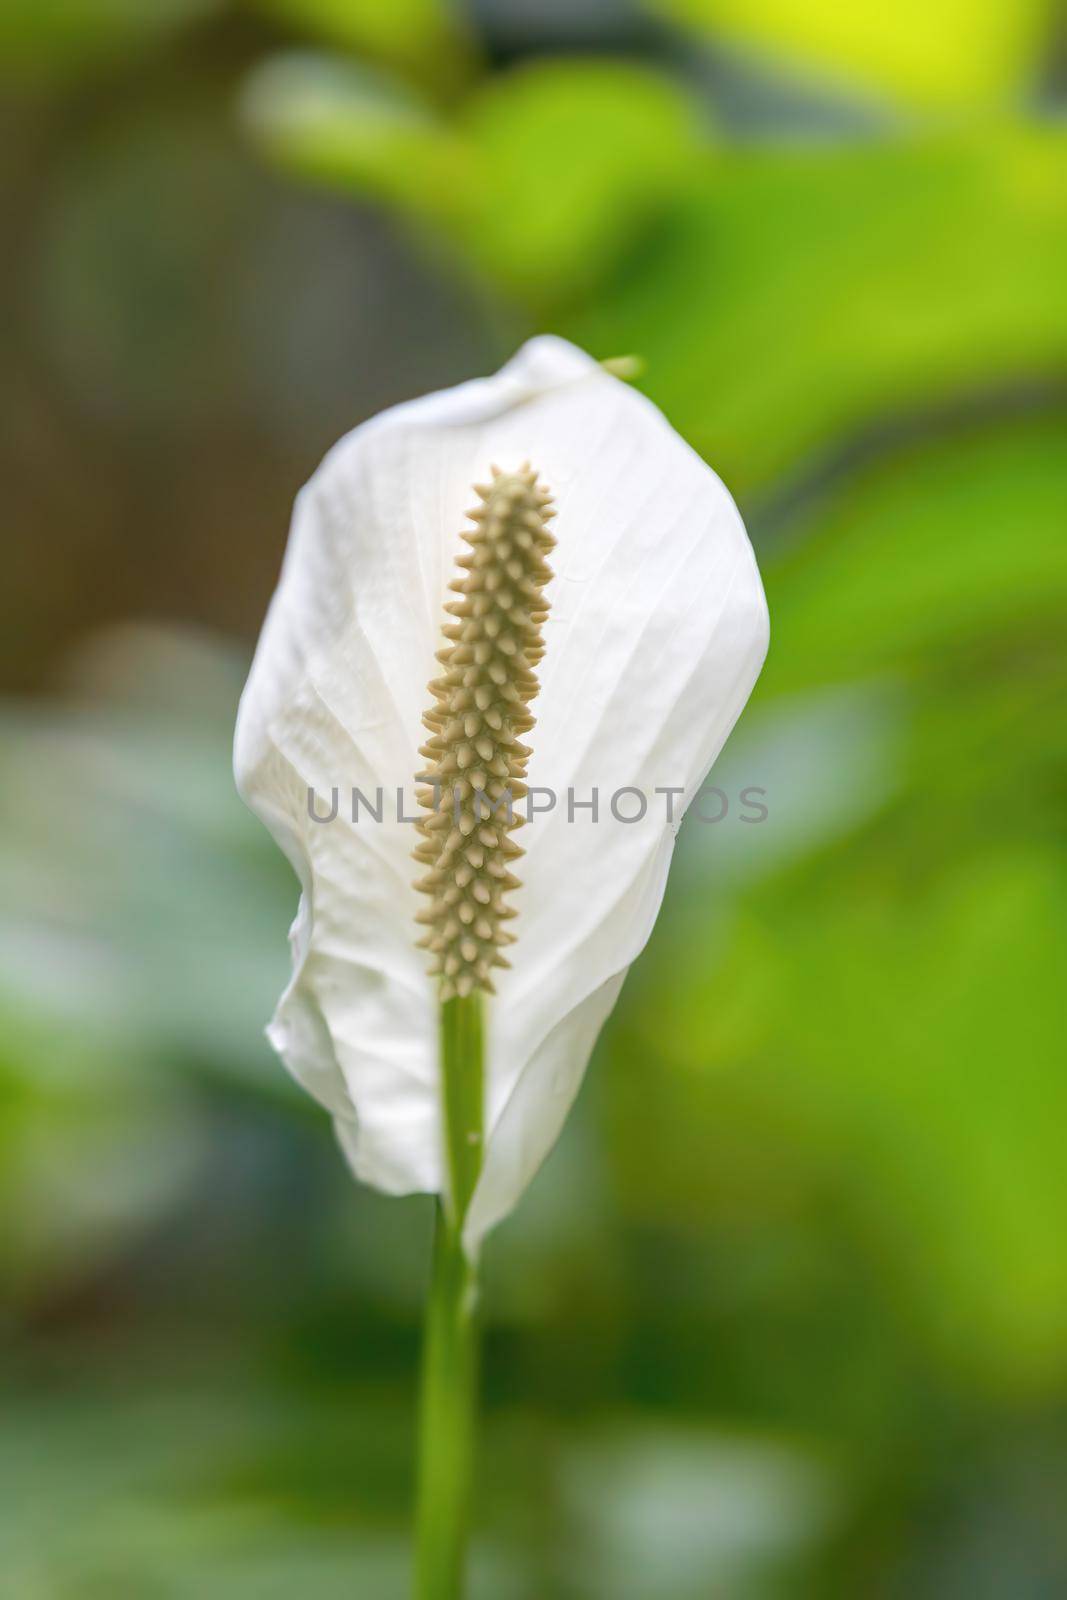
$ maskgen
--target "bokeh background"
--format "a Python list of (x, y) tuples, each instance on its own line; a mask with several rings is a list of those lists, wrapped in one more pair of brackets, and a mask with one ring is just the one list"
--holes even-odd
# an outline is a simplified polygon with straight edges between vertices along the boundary
[(0, 12), (4, 502), (0, 842), (0, 1281), (2, 1289), (0, 1564), (12, 1600), (398, 1597), (406, 1594), (414, 1383), (430, 1221), (425, 1200), (387, 1201), (351, 1184), (323, 1115), (288, 1082), (260, 1033), (285, 978), (295, 880), (232, 790), (228, 750), (237, 695), (280, 558), (292, 495), (337, 435), (390, 402), (494, 368), (531, 331), (557, 330), (602, 356), (641, 355), (643, 386), (734, 490), (758, 549), (774, 623), (770, 662), (715, 781), (767, 788), (768, 822), (684, 828), (664, 913), (603, 1040), (562, 1144), (487, 1256), (484, 1440), (475, 1557), (478, 1600), (752, 1600), (833, 1596), (1042, 1600), (1067, 1593), (1067, 1084), (1065, 1080), (1067, 699), (1067, 210), (1064, 35), (1044, 0), (472, 0), (6, 0)]

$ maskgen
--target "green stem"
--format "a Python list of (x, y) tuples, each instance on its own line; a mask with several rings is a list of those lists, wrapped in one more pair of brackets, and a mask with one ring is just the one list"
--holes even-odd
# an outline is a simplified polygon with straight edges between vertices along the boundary
[(440, 1048), (446, 1152), (450, 1184), (449, 1213), (457, 1228), (461, 1226), (481, 1170), (484, 1111), (483, 1017), (481, 995), (477, 991), (467, 997), (448, 1000), (440, 1007)]
[(477, 1378), (476, 1272), (462, 1245), (462, 1225), (482, 1164), (484, 1082), (482, 1013), (480, 995), (446, 1001), (441, 1008), (441, 1073), (449, 1197), (437, 1207), (431, 1284), (425, 1327), (420, 1408), (415, 1600), (462, 1600), (473, 1466)]

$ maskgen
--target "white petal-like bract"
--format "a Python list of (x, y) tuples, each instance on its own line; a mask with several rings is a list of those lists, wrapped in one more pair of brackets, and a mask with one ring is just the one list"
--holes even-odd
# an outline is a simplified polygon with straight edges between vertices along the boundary
[(286, 558), (240, 707), (234, 753), (238, 787), (289, 856), (303, 887), (291, 938), (294, 971), (268, 1032), (294, 1076), (331, 1112), (356, 1175), (388, 1192), (440, 1191), (443, 1183), (435, 987), (417, 944), (414, 781), (447, 595), (474, 484), (530, 461), (558, 508), (545, 640), (528, 778), (539, 811), (522, 831), (512, 962), (487, 1005), (486, 1163), (465, 1223), (470, 1248), (511, 1208), (557, 1137), (601, 1025), (655, 922), (681, 813), (701, 785), (753, 687), (766, 651), (768, 627), (763, 589), (743, 524), (725, 487), (646, 399), (562, 339), (540, 338), (529, 342), (499, 374), (396, 407), (351, 432), (333, 448), (298, 498)]

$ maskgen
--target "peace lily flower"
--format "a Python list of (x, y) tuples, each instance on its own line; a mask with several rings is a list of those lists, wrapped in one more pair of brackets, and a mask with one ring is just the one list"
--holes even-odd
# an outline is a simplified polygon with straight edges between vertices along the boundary
[[(766, 653), (767, 613), (758, 571), (739, 515), (723, 485), (646, 399), (572, 344), (539, 337), (494, 376), (401, 405), (350, 432), (330, 453), (298, 498), (284, 566), (240, 706), (234, 758), (239, 789), (293, 863), (303, 890), (291, 936), (293, 971), (268, 1033), (292, 1073), (330, 1112), (355, 1175), (388, 1192), (430, 1191), (443, 1197), (447, 1243), (436, 1277), (452, 1279), (452, 1304), (427, 1352), (427, 1417), (471, 1378), (460, 1360), (434, 1389), (433, 1366), (484, 1234), (512, 1208), (560, 1132), (599, 1031), (656, 920), (679, 822), (748, 698)], [(424, 1571), (422, 1594), (458, 1594), (458, 1555), (442, 1534)]]

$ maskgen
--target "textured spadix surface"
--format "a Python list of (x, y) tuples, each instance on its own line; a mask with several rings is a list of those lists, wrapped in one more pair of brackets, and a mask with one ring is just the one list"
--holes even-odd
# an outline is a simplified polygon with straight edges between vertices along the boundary
[[(333, 449), (298, 498), (284, 566), (241, 703), (234, 753), (238, 785), (294, 864), (303, 890), (291, 936), (293, 973), (268, 1032), (293, 1074), (332, 1112), (346, 1154), (360, 1178), (393, 1192), (440, 1189), (444, 1181), (437, 1059), (437, 981), (427, 976), (413, 868), (415, 774), (424, 770), (422, 718), (473, 485), (531, 461), (554, 497), (552, 576), (527, 777), (538, 805), (557, 802), (523, 829), (522, 882), (509, 895), (517, 940), (487, 1008), (486, 1162), (465, 1225), (471, 1246), (510, 1209), (559, 1133), (595, 1040), (631, 962), (647, 940), (662, 898), (678, 818), (711, 766), (756, 680), (767, 646), (767, 615), (760, 579), (742, 523), (725, 488), (648, 401), (561, 339), (532, 340), (498, 375), (405, 404), (354, 430)], [(628, 786), (649, 797), (642, 820), (620, 823), (610, 811), (611, 795)], [(382, 789), (382, 821), (351, 812), (354, 787), (373, 803)], [(308, 817), (309, 787), (324, 815), (337, 788), (338, 816), (326, 824)], [(681, 789), (672, 828), (660, 788)], [(599, 816), (567, 803), (587, 799), (599, 792)], [(631, 795), (618, 808), (630, 816), (640, 805)]]
[(431, 900), (418, 919), (428, 928), (421, 944), (432, 954), (431, 974), (441, 977), (440, 999), (494, 992), (493, 969), (510, 966), (503, 948), (516, 940), (505, 924), (517, 915), (508, 894), (521, 885), (510, 868), (523, 852), (511, 836), (524, 820), (521, 813), (529, 748), (519, 737), (535, 724), (530, 705), (540, 688), (534, 669), (545, 654), (541, 626), (548, 612), (545, 590), (553, 575), (545, 558), (556, 544), (547, 524), (555, 515), (549, 494), (527, 463), (515, 474), (502, 473), (494, 464), (490, 484), (475, 486), (479, 501), (472, 509), (453, 581), (439, 674), (429, 686), (435, 702), (422, 718), (431, 736), (420, 749), (428, 768), (416, 860), (428, 870), (415, 886)]

